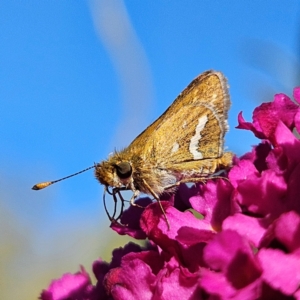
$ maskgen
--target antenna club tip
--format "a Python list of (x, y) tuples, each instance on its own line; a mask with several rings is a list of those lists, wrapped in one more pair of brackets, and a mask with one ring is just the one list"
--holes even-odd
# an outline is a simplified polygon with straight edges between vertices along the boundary
[(40, 190), (45, 188), (52, 184), (52, 183), (50, 180), (49, 182), (45, 182), (39, 183), (33, 186), (32, 189), (33, 190)]
[(32, 189), (34, 190), (38, 190), (43, 189), (49, 186), (50, 185), (66, 179), (74, 176), (84, 172), (92, 168), (95, 168), (95, 164), (94, 166), (92, 166), (81, 171), (60, 179), (52, 181), (44, 182), (39, 183), (33, 186)]

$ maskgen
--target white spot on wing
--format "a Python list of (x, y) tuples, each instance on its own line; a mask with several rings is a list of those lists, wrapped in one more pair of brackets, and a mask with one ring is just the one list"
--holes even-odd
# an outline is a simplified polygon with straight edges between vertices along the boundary
[(185, 121), (184, 121), (182, 127), (184, 130), (187, 126), (187, 122)]
[(172, 153), (173, 153), (177, 152), (179, 148), (179, 145), (176, 141), (173, 145), (171, 152)]
[(196, 127), (196, 132), (194, 136), (192, 137), (190, 142), (189, 149), (190, 153), (193, 155), (194, 159), (202, 159), (203, 157), (202, 153), (198, 151), (198, 146), (202, 136), (201, 137), (201, 132), (204, 128), (208, 120), (208, 119), (207, 115), (203, 115), (205, 116), (200, 117), (198, 123)]
[(222, 120), (223, 115), (219, 115), (213, 107), (213, 106), (206, 103), (207, 104), (202, 103), (203, 107), (204, 106), (212, 112), (214, 116), (217, 120), (219, 124), (220, 134), (220, 139), (219, 152), (220, 156), (223, 151), (224, 135), (224, 134), (228, 129), (228, 125), (227, 120)]

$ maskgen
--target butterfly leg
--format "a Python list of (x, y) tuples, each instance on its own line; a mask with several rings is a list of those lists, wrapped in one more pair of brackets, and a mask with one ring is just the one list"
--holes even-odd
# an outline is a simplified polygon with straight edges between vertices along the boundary
[(201, 182), (202, 183), (206, 183), (207, 180), (216, 179), (223, 179), (228, 181), (228, 178), (220, 176), (214, 176), (210, 177), (206, 177), (190, 178), (183, 179), (179, 181), (174, 184), (168, 185), (164, 187), (164, 190), (173, 189), (171, 188), (178, 187), (180, 184), (185, 183), (197, 183)]
[(167, 224), (169, 231), (170, 229), (170, 224), (163, 207), (162, 206), (161, 202), (159, 197), (148, 184), (144, 179), (143, 182), (144, 184), (148, 190), (152, 195), (158, 202), (161, 210), (163, 214)]
[(133, 195), (130, 200), (130, 204), (133, 206), (139, 207), (140, 208), (144, 208), (144, 207), (139, 205), (134, 202), (137, 197), (139, 196), (140, 192), (132, 187), (133, 193)]
[(164, 189), (165, 190), (171, 189), (175, 187), (178, 187), (180, 184), (185, 183), (195, 183), (200, 182), (205, 183), (208, 178), (207, 177), (203, 177), (201, 178), (190, 178), (181, 180), (176, 182), (176, 183), (169, 185), (165, 186)]
[[(117, 222), (120, 218), (123, 213), (124, 207), (124, 202), (126, 201), (123, 197), (120, 191), (122, 190), (126, 190), (128, 188), (113, 188), (112, 191), (109, 191), (108, 187), (106, 186), (104, 190), (103, 200), (104, 204), (105, 211), (108, 217), (111, 222)], [(111, 216), (107, 208), (105, 198), (105, 194), (106, 192), (112, 196), (114, 201), (114, 208), (113, 215)], [(117, 218), (115, 218), (117, 207), (118, 200), (117, 195), (120, 199), (121, 203), (121, 207), (120, 212)]]
[(103, 202), (105, 210), (105, 211), (108, 217), (111, 222), (113, 221), (113, 219), (110, 215), (107, 208), (106, 203), (106, 199), (105, 195), (106, 197), (106, 193), (107, 191), (110, 195), (110, 191), (109, 193), (108, 188), (109, 187), (105, 186), (103, 196)]
[(119, 220), (121, 217), (123, 213), (124, 208), (124, 204), (125, 200), (122, 195), (120, 191), (118, 189), (117, 194), (119, 197), (121, 201), (121, 206), (120, 213), (116, 219), (117, 220)]

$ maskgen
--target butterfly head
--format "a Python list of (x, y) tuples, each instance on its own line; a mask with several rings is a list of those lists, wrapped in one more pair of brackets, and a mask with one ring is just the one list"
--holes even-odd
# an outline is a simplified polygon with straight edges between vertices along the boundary
[(132, 166), (129, 162), (125, 161), (121, 161), (107, 160), (109, 161), (104, 161), (96, 165), (95, 170), (95, 175), (97, 179), (98, 179), (100, 183), (106, 186), (117, 187), (125, 187), (129, 186), (133, 179), (132, 178), (132, 173), (133, 171)]

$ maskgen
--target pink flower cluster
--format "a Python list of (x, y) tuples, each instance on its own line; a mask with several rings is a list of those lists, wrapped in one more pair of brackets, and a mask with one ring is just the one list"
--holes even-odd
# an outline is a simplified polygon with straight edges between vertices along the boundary
[[(283, 94), (276, 94), (273, 102), (264, 103), (255, 109), (253, 115), (253, 122), (246, 122), (240, 113), (238, 128), (252, 131), (262, 142), (240, 158), (235, 158), (234, 165), (228, 173), (228, 180), (216, 179), (192, 187), (182, 186), (170, 201), (161, 201), (171, 226), (169, 231), (166, 222), (157, 203), (149, 203), (149, 199), (138, 200), (147, 208), (130, 207), (122, 216), (122, 222), (126, 227), (112, 224), (112, 228), (120, 234), (127, 234), (139, 239), (148, 238), (148, 245), (143, 248), (132, 243), (114, 251), (112, 260), (109, 264), (101, 260), (94, 261), (93, 270), (98, 283), (94, 287), (91, 283), (89, 276), (83, 268), (76, 274), (66, 274), (51, 283), (47, 290), (42, 291), (41, 299), (46, 300), (78, 299), (85, 300), (108, 299), (236, 299), (300, 299), (300, 143), (295, 130), (300, 131), (300, 107)], [(300, 104), (300, 87), (294, 90), (294, 99)], [(197, 218), (191, 211), (201, 213), (203, 218)]]

